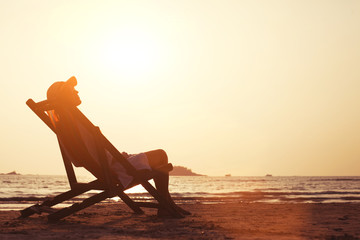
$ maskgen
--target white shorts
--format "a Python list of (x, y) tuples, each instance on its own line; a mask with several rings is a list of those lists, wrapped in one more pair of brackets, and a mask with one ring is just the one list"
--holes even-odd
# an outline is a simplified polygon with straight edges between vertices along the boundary
[[(112, 155), (108, 152), (107, 153), (107, 157), (109, 161), (110, 168), (112, 169), (123, 186), (125, 188), (133, 181), (133, 177), (127, 174), (125, 168), (117, 161), (113, 159)], [(151, 168), (149, 164), (148, 159), (145, 153), (140, 153), (138, 154), (130, 155), (127, 159), (129, 163), (135, 167), (135, 169), (140, 170), (146, 169), (151, 170)]]
[(138, 154), (130, 155), (129, 158), (126, 159), (138, 170), (146, 169), (151, 170), (148, 160), (148, 159), (145, 153), (140, 153)]

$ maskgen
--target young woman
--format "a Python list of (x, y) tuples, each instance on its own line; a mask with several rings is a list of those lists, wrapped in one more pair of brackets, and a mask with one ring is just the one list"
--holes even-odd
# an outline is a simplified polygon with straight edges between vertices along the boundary
[[(49, 88), (47, 92), (47, 99), (55, 102), (65, 108), (74, 108), (80, 105), (81, 101), (78, 92), (75, 88), (77, 81), (75, 77), (72, 77), (65, 82), (54, 82)], [(124, 151), (122, 154), (137, 170), (145, 169), (155, 169), (168, 163), (168, 158), (166, 152), (163, 150), (159, 149), (137, 154), (128, 154)], [(191, 213), (177, 206), (171, 197), (168, 188), (169, 180), (169, 176), (168, 172), (158, 172), (154, 178), (155, 185), (160, 194), (164, 197), (182, 214), (187, 215)], [(131, 182), (131, 177), (128, 176), (122, 167), (121, 164), (113, 159), (109, 152), (107, 155), (109, 165), (118, 177), (120, 182), (125, 186)], [(159, 208), (158, 215), (161, 216), (166, 216), (167, 212)]]

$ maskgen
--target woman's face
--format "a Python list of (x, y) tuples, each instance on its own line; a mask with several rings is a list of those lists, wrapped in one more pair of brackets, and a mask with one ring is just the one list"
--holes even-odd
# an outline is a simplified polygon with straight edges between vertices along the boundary
[(62, 91), (61, 97), (66, 104), (73, 106), (77, 106), (81, 104), (81, 102), (80, 98), (78, 94), (78, 92), (73, 86), (65, 85)]

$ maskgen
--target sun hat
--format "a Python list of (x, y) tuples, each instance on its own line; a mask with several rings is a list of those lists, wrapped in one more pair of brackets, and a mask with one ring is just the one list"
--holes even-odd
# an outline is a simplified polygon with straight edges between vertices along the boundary
[(66, 86), (75, 87), (77, 84), (77, 79), (73, 76), (66, 81), (59, 81), (54, 83), (48, 88), (47, 93), (47, 99), (50, 100), (55, 100), (61, 97), (62, 92), (65, 88)]

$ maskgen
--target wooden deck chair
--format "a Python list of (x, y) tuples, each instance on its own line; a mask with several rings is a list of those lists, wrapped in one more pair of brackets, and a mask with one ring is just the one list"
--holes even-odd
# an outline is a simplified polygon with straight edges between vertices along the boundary
[[(173, 167), (170, 163), (151, 171), (141, 170), (136, 170), (124, 157), (106, 138), (100, 131), (98, 127), (94, 126), (81, 112), (78, 108), (68, 110), (72, 117), (79, 121), (84, 128), (91, 134), (94, 139), (97, 157), (89, 153), (95, 149), (88, 149), (79, 136), (77, 127), (72, 124), (67, 123), (72, 129), (63, 129), (58, 127), (54, 121), (54, 116), (50, 116), (54, 110), (60, 111), (61, 106), (57, 106), (56, 103), (47, 100), (36, 103), (30, 98), (26, 103), (31, 109), (57, 136), (70, 187), (69, 191), (65, 192), (46, 200), (40, 204), (36, 204), (22, 210), (20, 218), (24, 218), (36, 213), (40, 214), (43, 212), (49, 213), (48, 218), (49, 221), (56, 221), (104, 200), (113, 197), (118, 196), (136, 213), (144, 213), (141, 207), (158, 208), (166, 209), (170, 215), (176, 218), (180, 218), (184, 216), (176, 210), (178, 209), (163, 197), (148, 181), (154, 177), (160, 171), (171, 171)], [(110, 153), (113, 156), (133, 179), (129, 185), (123, 186), (109, 167), (106, 155)], [(142, 202), (132, 200), (124, 191), (140, 183), (157, 202)], [(93, 195), (79, 203), (60, 209), (51, 208), (55, 205), (71, 199), (91, 190), (101, 190), (101, 192)], [(86, 183), (78, 183), (73, 166), (82, 166), (95, 176), (96, 180)], [(63, 142), (64, 135), (68, 135), (71, 131), (71, 149), (67, 149), (66, 143)], [(69, 119), (63, 118), (59, 121), (69, 121)], [(75, 151), (75, 155), (70, 153)]]

